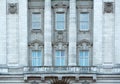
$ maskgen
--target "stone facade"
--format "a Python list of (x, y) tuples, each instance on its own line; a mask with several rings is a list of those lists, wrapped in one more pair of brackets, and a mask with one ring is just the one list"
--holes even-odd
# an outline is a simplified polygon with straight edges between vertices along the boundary
[[(120, 82), (120, 46), (119, 48), (120, 42), (120, 37), (119, 39), (120, 29), (120, 0), (0, 0), (0, 40), (0, 84), (119, 84)], [(41, 66), (32, 66), (32, 51), (40, 50), (42, 54), (41, 62)], [(65, 57), (64, 61), (64, 66), (56, 66), (56, 51), (61, 51), (59, 50), (63, 51)], [(81, 65), (81, 60), (79, 56), (81, 51), (89, 51), (88, 65)], [(57, 23), (56, 19), (57, 17), (56, 13), (64, 14), (64, 25), (60, 25), (65, 28), (59, 30), (55, 28), (57, 28)], [(33, 29), (32, 14), (40, 14), (40, 28)], [(80, 14), (85, 15), (83, 14), (88, 14), (88, 30), (80, 30), (82, 22), (84, 23), (87, 20), (81, 21), (81, 15)], [(84, 27), (85, 29), (85, 24)]]

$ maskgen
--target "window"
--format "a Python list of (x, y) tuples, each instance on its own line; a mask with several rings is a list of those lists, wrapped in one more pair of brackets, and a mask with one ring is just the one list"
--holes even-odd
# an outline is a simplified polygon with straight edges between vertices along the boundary
[(63, 12), (59, 12), (61, 13), (56, 13), (56, 20), (55, 18), (56, 26), (56, 30), (64, 30), (65, 28), (65, 13)]
[(65, 66), (65, 51), (63, 50), (56, 50), (55, 57), (55, 66)]
[(81, 50), (79, 53), (79, 65), (82, 66), (89, 66), (89, 51), (87, 50)]
[(81, 30), (85, 31), (89, 29), (89, 13), (80, 13), (80, 30)]
[(33, 50), (32, 53), (32, 66), (41, 66), (42, 64), (42, 54), (40, 50)]
[(33, 13), (32, 14), (32, 29), (40, 29), (41, 25), (41, 16), (40, 12), (35, 12)]

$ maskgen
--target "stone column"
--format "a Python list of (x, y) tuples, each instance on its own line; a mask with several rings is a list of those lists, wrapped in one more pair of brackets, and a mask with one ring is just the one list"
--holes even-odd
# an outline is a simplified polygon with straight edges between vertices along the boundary
[(6, 64), (6, 57), (7, 59), (6, 54), (6, 24), (7, 26), (6, 21), (6, 0), (0, 0), (0, 32), (1, 30), (0, 35), (0, 65), (2, 65)]
[[(115, 10), (111, 8), (113, 8), (113, 2), (108, 2), (112, 4), (107, 7), (107, 3), (109, 3), (105, 1), (107, 0), (104, 0), (103, 5), (104, 9), (103, 13), (104, 11), (103, 20), (103, 59), (104, 57), (103, 61), (104, 59), (104, 64), (113, 64), (113, 61), (114, 57), (113, 59), (114, 53), (114, 21), (115, 23), (114, 18), (114, 11), (112, 10)], [(110, 8), (112, 9), (109, 9)]]
[(103, 26), (102, 28), (103, 24), (102, 26), (103, 22), (102, 23), (103, 19), (103, 11), (102, 4), (102, 0), (94, 0), (94, 12), (93, 10), (94, 14), (94, 22), (93, 37), (93, 65), (102, 64), (102, 58), (103, 60), (102, 53), (102, 46), (103, 48), (102, 44), (103, 40), (102, 42), (102, 30)]
[[(14, 0), (7, 0), (7, 7), (8, 5), (7, 14), (7, 60), (8, 66), (18, 66), (18, 59), (19, 61), (18, 57), (19, 55), (18, 54), (19, 48), (18, 43), (19, 45), (19, 38), (18, 40), (19, 32), (19, 28), (18, 30), (19, 26), (18, 23), (19, 25), (18, 11), (18, 7), (19, 9), (18, 4), (18, 0), (12, 1)], [(14, 8), (10, 6), (15, 6), (13, 7), (17, 10), (12, 9)]]
[(116, 64), (120, 64), (120, 0), (115, 0), (115, 59), (114, 63)]
[(76, 0), (70, 0), (70, 7), (69, 11), (70, 9), (69, 22), (69, 48), (68, 61), (68, 65), (71, 66), (76, 65), (76, 42), (77, 38), (76, 40), (77, 36), (76, 38), (77, 33), (76, 24)]
[(19, 65), (23, 66), (27, 66), (28, 62), (27, 62), (29, 58), (28, 57), (27, 51), (28, 47), (28, 46), (27, 43), (28, 45), (27, 38), (28, 40), (27, 31), (28, 33), (27, 29), (28, 31), (27, 27), (28, 29), (27, 25), (28, 24), (27, 21), (28, 14), (27, 16), (28, 9), (28, 5), (27, 4), (28, 0), (19, 0)]
[(51, 66), (52, 64), (52, 49), (51, 36), (51, 0), (45, 0), (45, 4), (44, 17), (44, 66)]

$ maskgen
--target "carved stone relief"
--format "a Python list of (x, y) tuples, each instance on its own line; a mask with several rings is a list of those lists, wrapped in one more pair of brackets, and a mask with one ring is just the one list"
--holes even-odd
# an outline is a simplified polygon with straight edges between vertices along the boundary
[(34, 40), (34, 41), (28, 43), (28, 46), (30, 46), (30, 48), (35, 48), (33, 49), (38, 50), (40, 46), (41, 48), (43, 45), (43, 43), (42, 42), (38, 40)]
[(81, 83), (83, 84), (91, 84), (89, 82), (85, 80), (85, 81)]
[(69, 5), (60, 1), (55, 3), (54, 3), (53, 7), (56, 8), (61, 8), (59, 7), (63, 8), (67, 8), (68, 6)]
[(8, 3), (8, 13), (11, 14), (17, 14), (18, 9), (17, 8), (17, 3)]
[(79, 44), (77, 44), (80, 49), (84, 50), (89, 49), (90, 46), (91, 48), (92, 44), (87, 40), (83, 40), (79, 42), (77, 43)]
[(111, 2), (105, 2), (104, 5), (104, 13), (113, 13), (113, 3)]
[(34, 80), (31, 84), (40, 84)]
[(58, 32), (57, 39), (58, 42), (62, 42), (64, 37), (63, 36), (63, 32)]

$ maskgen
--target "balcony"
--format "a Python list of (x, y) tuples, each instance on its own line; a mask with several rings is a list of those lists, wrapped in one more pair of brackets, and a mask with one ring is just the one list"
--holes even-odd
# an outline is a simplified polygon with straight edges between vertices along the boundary
[(120, 67), (116, 66), (46, 66), (36, 67), (32, 67), (26, 66), (28, 67), (24, 67), (24, 73), (34, 73), (49, 74), (49, 73), (52, 74), (120, 74)]

